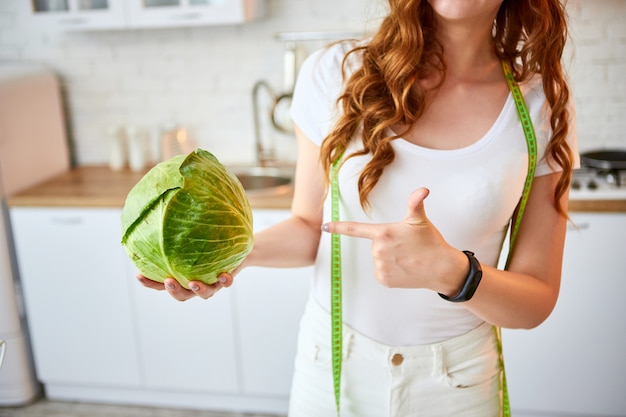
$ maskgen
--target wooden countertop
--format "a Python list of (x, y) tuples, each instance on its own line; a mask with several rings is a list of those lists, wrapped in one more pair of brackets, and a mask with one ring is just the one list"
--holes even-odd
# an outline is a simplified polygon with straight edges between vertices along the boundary
[[(123, 207), (126, 196), (130, 190), (143, 176), (144, 172), (133, 172), (129, 170), (119, 171), (112, 171), (106, 166), (83, 166), (74, 169), (43, 183), (8, 197), (8, 206), (53, 207), (112, 207), (119, 208)], [(290, 209), (293, 193), (293, 187), (286, 187), (277, 195), (264, 195), (260, 193), (248, 193), (251, 206), (256, 209)], [(568, 209), (572, 212), (626, 212), (626, 200), (571, 200)]]
[[(133, 172), (129, 170), (113, 171), (106, 166), (81, 166), (28, 189), (10, 196), (7, 199), (9, 206), (46, 207), (103, 207), (122, 208), (128, 193), (131, 189), (143, 176), (146, 172)], [(286, 209), (290, 208), (293, 193), (292, 187), (286, 187), (277, 195), (264, 195), (260, 193), (250, 193), (248, 197), (252, 207), (256, 209)]]
[(568, 206), (569, 212), (617, 212), (626, 213), (626, 200), (570, 200)]

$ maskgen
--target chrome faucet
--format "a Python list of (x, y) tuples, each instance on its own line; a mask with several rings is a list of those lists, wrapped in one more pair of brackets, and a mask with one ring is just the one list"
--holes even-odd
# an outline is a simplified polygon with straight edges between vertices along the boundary
[(264, 80), (259, 80), (254, 85), (252, 94), (253, 104), (254, 129), (255, 137), (255, 142), (256, 160), (257, 166), (265, 167), (275, 165), (275, 150), (267, 142), (264, 145), (261, 130), (262, 128), (261, 123), (260, 116), (259, 94), (261, 89), (265, 89), (268, 94), (270, 95), (272, 102), (271, 108), (267, 115), (270, 120), (272, 117), (271, 111), (272, 112), (276, 102), (276, 95), (268, 82)]

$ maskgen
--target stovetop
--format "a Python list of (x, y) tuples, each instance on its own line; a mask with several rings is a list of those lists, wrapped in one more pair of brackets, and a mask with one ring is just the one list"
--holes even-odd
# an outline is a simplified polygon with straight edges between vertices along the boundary
[(600, 170), (595, 168), (583, 167), (574, 171), (570, 192), (570, 200), (626, 200), (626, 170)]

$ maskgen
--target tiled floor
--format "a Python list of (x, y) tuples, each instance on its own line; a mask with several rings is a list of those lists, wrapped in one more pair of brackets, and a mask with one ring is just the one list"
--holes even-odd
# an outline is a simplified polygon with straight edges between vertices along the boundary
[(225, 413), (191, 410), (184, 410), (108, 405), (89, 404), (81, 403), (59, 402), (42, 399), (30, 405), (13, 408), (0, 407), (0, 417), (281, 417), (279, 416), (259, 415), (231, 413)]

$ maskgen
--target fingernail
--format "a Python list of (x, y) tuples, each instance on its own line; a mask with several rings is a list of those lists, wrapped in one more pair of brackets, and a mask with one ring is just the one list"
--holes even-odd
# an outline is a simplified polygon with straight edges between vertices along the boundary
[(193, 291), (197, 291), (201, 288), (196, 284), (191, 284), (190, 287), (191, 290)]
[(328, 232), (329, 230), (329, 225), (328, 223), (324, 223), (321, 227), (321, 230), (325, 232)]
[(175, 289), (175, 288), (174, 284), (173, 284), (169, 282), (165, 284), (166, 288), (171, 290)]
[(223, 275), (222, 275), (218, 277), (218, 281), (223, 284), (227, 282), (227, 277)]

